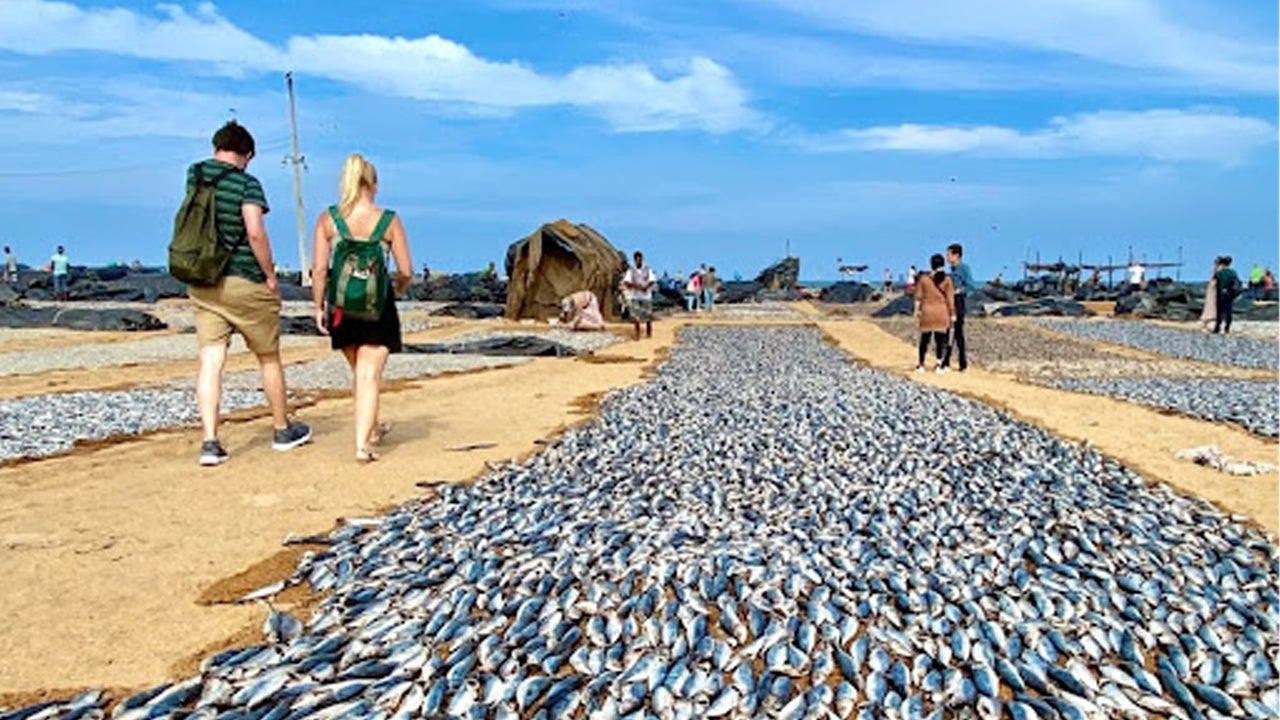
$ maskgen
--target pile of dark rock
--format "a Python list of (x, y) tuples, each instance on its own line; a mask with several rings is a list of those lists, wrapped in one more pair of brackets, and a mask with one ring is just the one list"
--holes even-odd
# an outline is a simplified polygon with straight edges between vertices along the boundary
[[(131, 269), (120, 266), (93, 268), (72, 266), (68, 272), (68, 298), (73, 301), (122, 302), (155, 302), (161, 299), (184, 297), (186, 293), (185, 286), (161, 269), (153, 268)], [(18, 282), (0, 289), (0, 303), (22, 300), (40, 301), (53, 299), (52, 278), (48, 272), (41, 270), (23, 270), (18, 273)]]
[(500, 305), (505, 304), (507, 297), (506, 282), (495, 273), (483, 271), (466, 273), (433, 275), (427, 282), (414, 282), (406, 293), (407, 298), (412, 300), (457, 303), (491, 303)]
[(883, 297), (880, 290), (865, 282), (843, 281), (833, 284), (822, 289), (819, 295), (819, 300), (825, 303), (851, 303), (879, 301)]
[[(1028, 297), (1007, 286), (988, 285), (966, 295), (966, 317), (1041, 317), (1045, 316), (1080, 317), (1091, 314), (1082, 303), (1071, 299), (1055, 296)], [(872, 314), (874, 318), (885, 318), (914, 314), (914, 297), (903, 294)]]
[(721, 281), (716, 303), (731, 304), (762, 302), (793, 301), (803, 299), (798, 287), (800, 264), (799, 258), (787, 257), (763, 269), (754, 280), (743, 280)]
[(783, 291), (794, 290), (798, 284), (799, 280), (800, 263), (799, 258), (789, 256), (769, 266), (760, 272), (754, 281), (770, 291)]
[(162, 330), (167, 328), (166, 324), (153, 315), (137, 310), (64, 307), (30, 307), (22, 305), (9, 305), (0, 308), (0, 328), (58, 328), (93, 331), (124, 331), (129, 332)]
[[(1199, 319), (1204, 308), (1206, 287), (1205, 283), (1181, 283), (1166, 279), (1151, 282), (1144, 290), (1130, 292), (1119, 296), (1116, 300), (1114, 312), (1117, 316), (1128, 316), (1176, 321), (1190, 321)], [(1234, 316), (1239, 319), (1258, 321), (1275, 321), (1280, 318), (1275, 301), (1257, 300), (1248, 292), (1235, 299), (1233, 304)]]

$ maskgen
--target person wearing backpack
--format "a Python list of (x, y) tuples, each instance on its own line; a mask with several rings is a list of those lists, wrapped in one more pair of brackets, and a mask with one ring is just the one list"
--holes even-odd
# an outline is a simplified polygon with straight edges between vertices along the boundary
[(193, 308), (199, 351), (197, 396), (204, 436), (198, 463), (204, 466), (218, 466), (229, 458), (218, 437), (222, 380), (231, 333), (239, 333), (259, 362), (263, 390), (270, 407), (274, 425), (273, 450), (287, 451), (310, 441), (312, 431), (306, 424), (289, 421), (284, 375), (279, 352), (280, 314), (281, 304), (269, 240), (262, 219), (269, 208), (259, 180), (244, 171), (254, 156), (255, 142), (249, 131), (232, 120), (213, 134), (214, 157), (193, 164), (187, 170), (187, 194), (175, 220), (174, 236), (169, 249), (170, 273), (187, 284)]
[[(401, 330), (394, 298), (409, 286), (413, 268), (405, 230), (399, 216), (374, 204), (379, 184), (375, 167), (358, 153), (346, 158), (339, 181), (340, 201), (319, 216), (313, 234), (313, 296), (317, 326), (331, 338), (331, 347), (341, 351), (352, 369), (355, 412), (355, 453), (357, 462), (371, 462), (378, 458), (376, 447), (388, 427), (378, 422), (381, 379), (389, 354), (402, 351)], [(387, 255), (394, 257), (396, 273), (393, 281), (387, 266)]]

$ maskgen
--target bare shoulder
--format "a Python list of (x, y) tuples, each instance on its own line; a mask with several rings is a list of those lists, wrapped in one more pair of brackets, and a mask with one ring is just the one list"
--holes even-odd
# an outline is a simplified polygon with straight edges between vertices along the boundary
[(391, 219), (390, 228), (392, 232), (403, 237), (405, 234), (405, 228), (400, 213), (395, 213)]

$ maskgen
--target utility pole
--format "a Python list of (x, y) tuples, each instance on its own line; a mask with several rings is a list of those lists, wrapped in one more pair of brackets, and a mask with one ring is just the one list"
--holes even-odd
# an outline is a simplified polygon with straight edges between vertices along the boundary
[(306, 160), (299, 154), (299, 145), (292, 71), (285, 74), (288, 95), (291, 131), (291, 154), (286, 160), (293, 168), (297, 221), (297, 230), (299, 247), (300, 279), (302, 287), (308, 287), (312, 284), (310, 275), (305, 243), (306, 223), (301, 181), (301, 174)]

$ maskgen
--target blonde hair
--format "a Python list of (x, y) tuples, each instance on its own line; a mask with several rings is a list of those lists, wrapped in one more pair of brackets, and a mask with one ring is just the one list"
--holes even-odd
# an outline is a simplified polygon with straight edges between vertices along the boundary
[(357, 153), (348, 156), (344, 163), (340, 178), (340, 193), (339, 210), (342, 215), (348, 215), (354, 207), (360, 196), (361, 190), (367, 188), (371, 190), (376, 186), (378, 181), (376, 168), (361, 155)]

